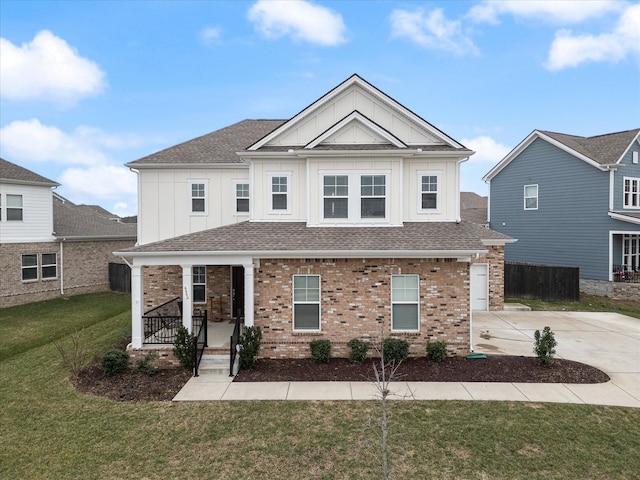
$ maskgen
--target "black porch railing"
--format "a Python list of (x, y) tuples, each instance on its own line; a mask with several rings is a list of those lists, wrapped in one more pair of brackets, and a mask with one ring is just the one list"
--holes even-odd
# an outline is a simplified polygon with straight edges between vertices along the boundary
[(640, 283), (640, 269), (631, 267), (626, 265), (613, 265), (613, 282)]
[(148, 311), (142, 317), (143, 322), (144, 344), (169, 344), (174, 343), (178, 329), (182, 324), (182, 303), (179, 297), (177, 297)]
[(241, 319), (239, 315), (236, 318), (233, 332), (230, 338), (230, 372), (229, 376), (234, 377), (234, 365), (238, 349), (239, 342), (240, 330)]
[(200, 315), (193, 315), (193, 330), (195, 333), (196, 340), (194, 346), (194, 376), (198, 377), (198, 370), (204, 351), (205, 347), (207, 347), (207, 313), (206, 310)]

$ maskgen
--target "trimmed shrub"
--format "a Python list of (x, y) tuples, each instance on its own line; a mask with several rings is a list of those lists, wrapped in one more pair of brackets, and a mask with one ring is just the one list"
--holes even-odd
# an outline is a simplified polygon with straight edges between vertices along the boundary
[(101, 366), (104, 376), (110, 377), (124, 371), (128, 368), (129, 355), (125, 351), (113, 349), (107, 352), (102, 356), (101, 362)]
[(174, 342), (173, 352), (175, 356), (179, 361), (181, 366), (188, 370), (193, 370), (195, 366), (194, 352), (195, 350), (197, 339), (195, 335), (189, 333), (187, 329), (181, 324), (176, 333), (176, 339)]
[(243, 331), (239, 339), (239, 363), (240, 369), (250, 369), (254, 367), (256, 362), (262, 336), (261, 327), (252, 326), (250, 327), (244, 327)]
[(158, 357), (158, 352), (151, 350), (145, 354), (143, 358), (137, 359), (136, 364), (136, 369), (141, 372), (149, 376), (154, 376), (157, 372), (157, 368), (150, 363)]
[(428, 341), (426, 345), (426, 356), (429, 361), (437, 362), (439, 363), (444, 361), (448, 356), (445, 342), (434, 342)]
[(319, 363), (329, 363), (330, 359), (331, 345), (329, 340), (322, 339), (324, 340), (314, 340), (310, 343), (311, 355), (314, 362)]
[(383, 353), (383, 360), (385, 364), (393, 363), (397, 364), (403, 361), (408, 357), (409, 343), (405, 340), (393, 338), (387, 338), (382, 341)]
[(542, 333), (537, 329), (534, 334), (534, 352), (541, 363), (546, 367), (548, 367), (552, 365), (554, 361), (553, 357), (556, 352), (555, 348), (557, 345), (557, 341), (555, 340), (554, 335), (549, 326), (545, 326)]
[(351, 350), (349, 354), (349, 359), (351, 363), (363, 364), (366, 359), (369, 347), (368, 343), (362, 340), (356, 338), (349, 341), (347, 345)]

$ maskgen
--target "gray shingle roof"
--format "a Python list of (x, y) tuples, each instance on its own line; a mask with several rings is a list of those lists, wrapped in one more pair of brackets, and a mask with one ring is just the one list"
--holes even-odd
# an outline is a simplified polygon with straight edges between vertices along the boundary
[(237, 123), (155, 153), (127, 164), (127, 166), (136, 167), (148, 165), (176, 164), (243, 163), (236, 153), (243, 150), (260, 139), (285, 122), (285, 120), (244, 120)]
[(436, 252), (481, 252), (485, 250), (482, 240), (510, 240), (507, 236), (463, 220), (459, 225), (453, 222), (412, 222), (396, 227), (309, 227), (303, 222), (243, 222), (189, 234), (132, 248), (126, 251), (133, 253), (209, 252), (215, 253), (232, 252), (262, 253), (295, 252), (304, 253), (310, 256), (317, 254), (337, 254), (350, 251), (357, 252)]
[(590, 137), (582, 137), (547, 131), (539, 131), (542, 133), (597, 162), (602, 165), (613, 164), (619, 160), (634, 139), (640, 131), (640, 129), (636, 129), (626, 131), (601, 135)]
[(484, 196), (481, 196), (474, 192), (460, 192), (460, 213), (462, 220), (464, 220), (479, 224), (487, 224), (488, 212), (488, 197)]
[(0, 182), (7, 183), (13, 183), (48, 186), (59, 186), (58, 183), (20, 166), (1, 158), (0, 159)]
[(73, 205), (63, 204), (59, 202), (53, 202), (53, 215), (54, 233), (57, 238), (80, 239), (104, 239), (108, 238), (119, 239), (135, 239), (137, 236), (137, 225), (130, 223), (122, 223), (112, 220), (84, 205)]

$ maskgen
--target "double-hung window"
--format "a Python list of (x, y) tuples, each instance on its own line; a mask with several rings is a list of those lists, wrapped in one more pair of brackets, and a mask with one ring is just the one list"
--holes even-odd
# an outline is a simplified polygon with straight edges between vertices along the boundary
[(419, 330), (419, 275), (393, 275), (391, 279), (392, 324), (392, 330), (416, 331)]
[(348, 175), (325, 175), (323, 179), (324, 219), (342, 218), (348, 218)]
[(640, 208), (640, 178), (624, 177), (624, 208)]
[(249, 183), (235, 183), (236, 208), (236, 213), (249, 213)]
[(293, 330), (320, 330), (320, 275), (293, 275)]
[(386, 175), (362, 175), (360, 179), (361, 187), (361, 207), (360, 218), (386, 218)]
[(206, 266), (193, 266), (192, 269), (193, 300), (193, 303), (206, 303)]
[(625, 235), (623, 238), (623, 249), (622, 264), (628, 268), (632, 270), (636, 270), (640, 268), (640, 235)]
[(23, 221), (23, 199), (22, 195), (6, 194), (6, 221)]
[(538, 185), (524, 185), (524, 210), (538, 210)]
[(55, 279), (57, 276), (57, 253), (43, 253), (41, 256), (41, 279)]
[(207, 185), (205, 181), (193, 180), (189, 182), (190, 184), (190, 212), (193, 214), (206, 214), (207, 208)]
[(21, 259), (22, 281), (32, 281), (38, 279), (38, 254), (22, 254)]
[(420, 181), (420, 210), (424, 211), (429, 210), (438, 210), (439, 188), (439, 176), (435, 174), (427, 173), (419, 175)]
[(289, 189), (289, 176), (272, 175), (271, 178), (271, 210), (278, 212), (285, 212), (289, 210), (289, 203), (288, 199)]

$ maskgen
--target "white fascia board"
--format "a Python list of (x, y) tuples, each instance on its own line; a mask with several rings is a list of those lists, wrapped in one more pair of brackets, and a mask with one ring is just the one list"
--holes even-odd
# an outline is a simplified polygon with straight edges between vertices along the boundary
[(129, 235), (125, 236), (119, 235), (113, 235), (91, 236), (71, 236), (57, 235), (54, 240), (67, 243), (70, 242), (97, 241), (116, 241), (120, 240), (124, 241), (129, 240), (137, 240), (137, 237), (134, 235)]
[(307, 144), (304, 148), (307, 149), (311, 149), (318, 145), (332, 135), (353, 122), (357, 122), (375, 134), (385, 139), (398, 148), (405, 148), (408, 146), (395, 136), (357, 111), (354, 111), (338, 122)]
[(506, 244), (511, 244), (516, 243), (519, 239), (515, 239), (511, 238), (512, 239), (481, 239), (483, 245), (488, 246), (503, 246)]
[(640, 225), (640, 218), (637, 218), (633, 217), (623, 214), (615, 212), (608, 212), (608, 215), (613, 219), (630, 223)]
[(244, 163), (173, 163), (169, 164), (165, 163), (153, 164), (135, 164), (137, 165), (128, 164), (124, 165), (135, 170), (141, 170), (150, 169), (154, 170), (165, 169), (217, 169), (248, 168), (248, 165)]

